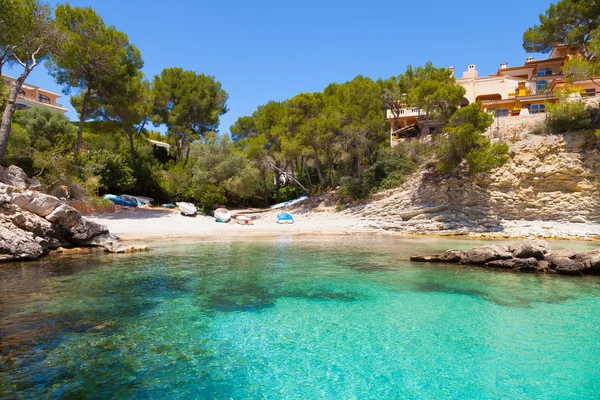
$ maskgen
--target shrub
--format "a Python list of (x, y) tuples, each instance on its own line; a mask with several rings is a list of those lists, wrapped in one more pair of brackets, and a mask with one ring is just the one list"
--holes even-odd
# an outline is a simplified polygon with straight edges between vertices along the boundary
[(457, 111), (450, 120), (447, 135), (439, 140), (436, 150), (438, 158), (437, 169), (443, 172), (452, 172), (466, 159), (470, 175), (487, 172), (508, 162), (508, 145), (502, 142), (492, 145), (489, 139), (481, 136), (493, 122), (493, 116), (480, 111), (479, 104), (475, 103)]
[(96, 176), (99, 176), (99, 190), (100, 194), (111, 193), (111, 192), (119, 194), (124, 192), (132, 188), (136, 182), (132, 168), (129, 166), (128, 161), (124, 156), (104, 150), (98, 150), (91, 153), (86, 163), (86, 169)]
[(591, 113), (584, 102), (579, 100), (567, 101), (560, 103), (553, 104), (551, 103), (546, 103), (546, 107), (548, 115), (547, 125), (550, 131), (554, 133), (564, 133), (570, 131), (584, 130), (592, 128), (592, 124)]

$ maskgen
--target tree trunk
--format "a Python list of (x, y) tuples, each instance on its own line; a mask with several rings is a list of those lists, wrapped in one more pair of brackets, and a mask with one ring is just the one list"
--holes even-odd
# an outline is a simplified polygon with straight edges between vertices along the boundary
[(295, 197), (298, 198), (298, 185), (296, 181), (295, 173), (295, 169), (293, 165), (291, 175), (292, 175), (295, 191)]
[(280, 202), (280, 177), (281, 175), (277, 168), (274, 168), (275, 188), (275, 202), (278, 203)]
[(85, 120), (86, 120), (89, 108), (89, 97), (92, 90), (88, 87), (84, 96), (82, 107), (82, 112), (80, 118), (77, 135), (75, 146), (75, 155), (77, 156), (80, 150), (82, 139), (82, 135), (84, 127)]
[(133, 135), (133, 131), (128, 131), (128, 135), (129, 139), (131, 156), (132, 161), (132, 165), (135, 165), (135, 151)]
[(309, 186), (309, 193), (312, 194), (313, 190), (312, 182), (309, 169), (307, 164), (306, 168), (306, 172), (308, 180)]
[(263, 195), (265, 203), (265, 207), (269, 207), (269, 196), (268, 189), (266, 181), (266, 175), (265, 171), (261, 168), (260, 174), (262, 179), (263, 187)]
[(184, 164), (184, 167), (188, 165), (187, 164), (188, 162), (191, 149), (192, 148), (188, 146), (185, 151), (186, 152)]
[[(25, 80), (33, 68), (26, 68), (16, 81), (15, 85), (12, 86), (9, 96), (8, 102), (2, 116), (0, 127), (0, 162), (4, 157), (6, 152), (10, 134), (11, 132), (11, 126), (12, 118), (16, 109), (16, 99), (21, 88)], [(2, 81), (0, 84), (4, 84)]]
[(318, 156), (315, 152), (315, 165), (317, 172), (319, 180), (320, 186), (322, 191), (324, 187), (324, 180), (322, 174), (320, 165), (320, 161)]
[(181, 160), (182, 156), (182, 139), (178, 138), (175, 140), (176, 152), (176, 156), (175, 154), (176, 159), (175, 161), (177, 165)]

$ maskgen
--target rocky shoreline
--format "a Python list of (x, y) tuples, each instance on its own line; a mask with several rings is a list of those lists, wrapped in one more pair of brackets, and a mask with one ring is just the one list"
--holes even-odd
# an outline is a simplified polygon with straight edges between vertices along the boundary
[(549, 243), (545, 241), (536, 239), (531, 239), (518, 242), (508, 246), (502, 245), (489, 245), (473, 248), (465, 251), (461, 250), (448, 250), (441, 254), (411, 256), (410, 260), (416, 262), (452, 263), (502, 269), (523, 272), (555, 273), (566, 275), (600, 275), (600, 249), (579, 253), (572, 250), (565, 250), (553, 251)]
[(55, 249), (85, 246), (99, 246), (110, 252), (122, 253), (147, 250), (147, 246), (131, 246), (120, 243), (118, 237), (111, 235), (107, 227), (86, 219), (75, 209), (67, 204), (65, 200), (40, 192), (41, 186), (37, 179), (28, 177), (20, 167), (11, 166), (6, 169), (0, 167), (0, 262), (27, 260), (33, 260)]

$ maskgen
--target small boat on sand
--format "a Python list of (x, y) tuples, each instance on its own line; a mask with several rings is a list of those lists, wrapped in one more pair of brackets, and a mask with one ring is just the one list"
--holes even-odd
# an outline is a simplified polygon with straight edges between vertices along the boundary
[(137, 207), (138, 205), (137, 201), (128, 197), (129, 196), (119, 196), (111, 194), (104, 195), (104, 199), (108, 200), (115, 204), (125, 206), (133, 207)]
[(177, 202), (176, 204), (183, 215), (192, 216), (196, 214), (197, 213), (197, 209), (192, 203), (184, 202)]
[(231, 219), (231, 215), (229, 211), (225, 208), (218, 208), (214, 211), (215, 221), (217, 222), (228, 223)]
[(235, 220), (238, 224), (245, 225), (252, 225), (252, 219), (245, 215), (239, 214), (235, 216)]
[(278, 203), (269, 207), (272, 209), (276, 209), (280, 208), (294, 205), (308, 199), (308, 197), (307, 196), (303, 196), (296, 199), (287, 201), (286, 202)]
[(284, 212), (282, 212), (277, 215), (277, 223), (282, 224), (292, 224), (294, 223), (294, 219), (292, 215), (290, 213)]
[(155, 201), (153, 198), (146, 197), (144, 196), (136, 196), (123, 194), (121, 197), (130, 199), (133, 201), (137, 202), (138, 207), (149, 207), (151, 203)]

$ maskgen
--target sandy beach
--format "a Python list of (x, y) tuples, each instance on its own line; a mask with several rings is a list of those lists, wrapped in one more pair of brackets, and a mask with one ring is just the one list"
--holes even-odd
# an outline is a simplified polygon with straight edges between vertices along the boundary
[(513, 220), (501, 221), (502, 231), (482, 232), (463, 230), (445, 230), (421, 232), (410, 221), (406, 221), (406, 226), (401, 222), (396, 224), (394, 229), (385, 228), (380, 223), (344, 212), (337, 213), (332, 210), (314, 211), (292, 211), (295, 219), (295, 224), (276, 224), (276, 215), (282, 210), (255, 210), (251, 212), (232, 210), (232, 215), (243, 212), (252, 218), (252, 225), (240, 225), (233, 221), (226, 223), (217, 223), (212, 216), (200, 215), (190, 217), (181, 215), (177, 210), (157, 209), (122, 209), (112, 213), (96, 214), (86, 217), (91, 220), (107, 226), (111, 233), (125, 240), (148, 240), (177, 237), (270, 236), (291, 234), (298, 235), (334, 235), (357, 234), (410, 235), (446, 236), (458, 236), (480, 238), (514, 238), (535, 237), (555, 239), (584, 240), (600, 240), (600, 223), (578, 223), (546, 221)]
[[(252, 225), (240, 225), (232, 220), (228, 223), (216, 223), (214, 217), (199, 214), (193, 217), (183, 216), (176, 210), (154, 209), (126, 209), (113, 213), (97, 214), (86, 217), (91, 220), (107, 226), (112, 233), (126, 240), (184, 237), (235, 236), (261, 236), (291, 234), (346, 234), (372, 232), (374, 231), (369, 222), (335, 213), (294, 213), (295, 224), (276, 224), (276, 215), (282, 210), (273, 210), (244, 214), (252, 217)], [(233, 210), (232, 215), (237, 213)]]

